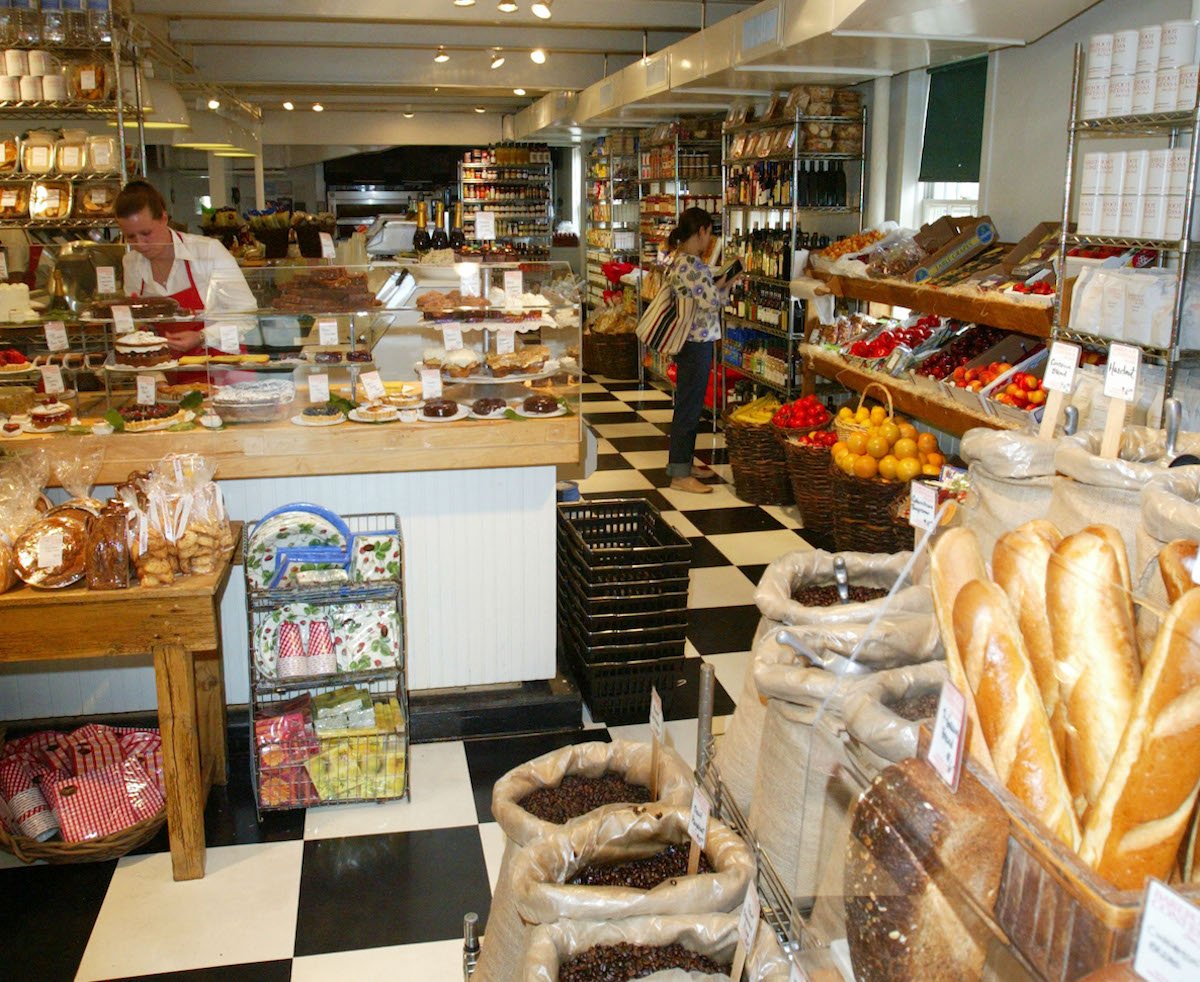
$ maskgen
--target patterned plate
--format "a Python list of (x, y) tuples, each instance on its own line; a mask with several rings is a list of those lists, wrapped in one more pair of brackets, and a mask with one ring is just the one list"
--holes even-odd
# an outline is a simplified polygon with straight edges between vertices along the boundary
[(257, 525), (251, 535), (246, 556), (246, 574), (248, 585), (253, 589), (265, 589), (274, 575), (279, 551), (285, 548), (328, 546), (346, 548), (349, 537), (343, 523), (333, 514), (312, 506), (293, 506), (269, 515)]

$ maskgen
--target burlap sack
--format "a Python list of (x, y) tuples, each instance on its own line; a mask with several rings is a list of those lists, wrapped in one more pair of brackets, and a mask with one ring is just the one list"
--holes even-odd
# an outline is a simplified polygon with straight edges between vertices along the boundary
[[(485, 933), (487, 941), (483, 946), (475, 977), (480, 982), (518, 982), (523, 954), (522, 929), (513, 898), (511, 881), (513, 857), (522, 847), (544, 835), (564, 827), (537, 819), (517, 803), (536, 788), (557, 787), (565, 776), (597, 777), (609, 772), (620, 774), (631, 783), (649, 785), (651, 745), (616, 739), (610, 743), (596, 742), (573, 745), (545, 754), (514, 769), (497, 781), (493, 788), (492, 812), (507, 837), (497, 884), (493, 897)], [(674, 805), (690, 805), (693, 789), (693, 776), (685, 761), (675, 752), (664, 746), (659, 760), (659, 801)], [(624, 806), (614, 805), (608, 809), (618, 809)]]
[(967, 431), (961, 440), (960, 455), (967, 462), (971, 491), (963, 510), (963, 524), (975, 532), (985, 556), (990, 556), (996, 540), (1006, 532), (1029, 520), (1043, 517), (1048, 511), (1055, 471), (1054, 458), (1055, 443), (1029, 434), (1012, 431), (999, 431), (982, 427)]
[[(1136, 594), (1164, 607), (1168, 606), (1165, 588), (1160, 574), (1157, 558), (1163, 546), (1178, 539), (1200, 540), (1200, 467), (1191, 466), (1171, 469), (1152, 479), (1144, 488), (1141, 499), (1141, 518), (1136, 537), (1136, 554), (1130, 556), (1133, 567), (1132, 576)], [(1143, 656), (1148, 655), (1161, 619), (1148, 607), (1139, 605), (1137, 609), (1139, 643)]]
[(751, 804), (765, 712), (765, 702), (760, 696), (754, 680), (753, 667), (760, 646), (765, 638), (770, 639), (780, 626), (777, 622), (762, 617), (753, 642), (751, 662), (744, 676), (742, 690), (724, 734), (716, 742), (714, 762), (723, 784), (744, 816), (748, 813)]
[[(523, 982), (558, 982), (560, 966), (570, 958), (597, 945), (625, 943), (656, 946), (678, 943), (691, 950), (712, 958), (720, 964), (731, 963), (737, 943), (737, 914), (705, 914), (692, 916), (646, 916), (602, 922), (578, 920), (564, 920), (536, 927), (532, 932), (524, 966)], [(674, 970), (644, 977), (642, 982), (728, 982), (729, 976), (725, 974), (716, 975)], [(760, 982), (768, 982), (765, 975)]]
[(890, 764), (916, 755), (920, 723), (907, 720), (896, 714), (889, 706), (901, 699), (939, 692), (947, 677), (945, 662), (930, 662), (880, 672), (854, 680), (850, 685), (843, 706), (843, 717), (851, 749), (861, 751), (861, 763), (871, 770), (870, 777)]

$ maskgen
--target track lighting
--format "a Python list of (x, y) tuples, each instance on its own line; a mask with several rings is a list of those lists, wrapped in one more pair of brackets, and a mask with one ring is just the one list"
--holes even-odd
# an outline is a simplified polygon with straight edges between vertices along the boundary
[(321, 103), (314, 103), (312, 106), (312, 111), (317, 112), (322, 112), (324, 108)]
[(533, 62), (540, 65), (545, 63), (547, 56), (546, 51), (540, 48), (535, 48), (530, 53), (530, 57)]
[(518, 87), (513, 89), (513, 94), (517, 96), (525, 96), (527, 91), (523, 88)]
[(544, 2), (536, 2), (531, 5), (531, 12), (540, 19), (550, 19), (552, 15), (551, 8), (553, 0), (544, 0)]
[(503, 66), (505, 62), (505, 58), (499, 49), (492, 49), (491, 54), (491, 60), (490, 67), (493, 71)]
[(294, 104), (290, 101), (284, 101), (282, 105), (283, 109), (287, 111), (291, 111), (294, 110)]
[(437, 63), (444, 63), (449, 60), (449, 56), (444, 46), (439, 46), (433, 60)]

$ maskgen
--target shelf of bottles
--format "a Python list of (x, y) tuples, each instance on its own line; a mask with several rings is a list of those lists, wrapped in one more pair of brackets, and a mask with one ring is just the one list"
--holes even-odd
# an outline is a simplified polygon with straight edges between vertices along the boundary
[[(747, 275), (731, 292), (724, 312), (725, 330), (722, 358), (726, 366), (740, 370), (758, 384), (790, 398), (800, 384), (800, 364), (795, 352), (802, 336), (804, 305), (792, 299), (793, 256), (802, 250), (822, 248), (835, 238), (861, 229), (864, 170), (861, 148), (866, 119), (860, 107), (851, 112), (819, 117), (796, 113), (748, 123), (737, 122), (733, 111), (724, 128), (723, 180), (724, 262), (739, 258)], [(855, 143), (847, 147), (846, 136)]]
[[(459, 197), (463, 207), (461, 228), (466, 244), (461, 251), (469, 255), (492, 256), (508, 259), (548, 259), (553, 232), (550, 209), (552, 200), (552, 166), (550, 149), (546, 144), (503, 143), (467, 151), (459, 165)], [(495, 239), (479, 240), (476, 235), (476, 216), (483, 211), (493, 216)]]
[(589, 307), (602, 306), (604, 292), (610, 287), (601, 267), (611, 261), (627, 261), (637, 264), (639, 252), (638, 234), (639, 224), (638, 140), (636, 131), (617, 130), (595, 140), (586, 159), (586, 215), (587, 295)]

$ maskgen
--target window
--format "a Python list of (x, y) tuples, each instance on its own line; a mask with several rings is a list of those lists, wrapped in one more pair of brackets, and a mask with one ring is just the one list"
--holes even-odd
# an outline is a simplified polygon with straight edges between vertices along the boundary
[(956, 217), (976, 215), (979, 196), (979, 182), (963, 182), (933, 181), (920, 183), (920, 216), (922, 224), (927, 224), (947, 215)]

